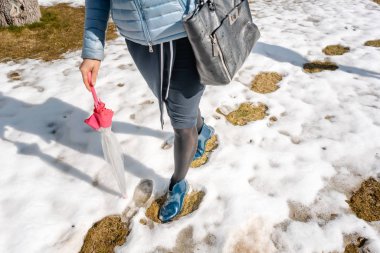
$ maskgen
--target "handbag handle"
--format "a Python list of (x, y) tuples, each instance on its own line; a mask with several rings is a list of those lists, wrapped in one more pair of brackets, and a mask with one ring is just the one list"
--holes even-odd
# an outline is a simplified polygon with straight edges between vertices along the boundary
[[(210, 7), (213, 8), (209, 10), (215, 10), (215, 5), (214, 0), (197, 0), (195, 1), (196, 5), (202, 6), (206, 3), (208, 3), (209, 9)], [(236, 6), (236, 0), (233, 0), (233, 5)], [(244, 1), (245, 0), (241, 0), (240, 2)]]

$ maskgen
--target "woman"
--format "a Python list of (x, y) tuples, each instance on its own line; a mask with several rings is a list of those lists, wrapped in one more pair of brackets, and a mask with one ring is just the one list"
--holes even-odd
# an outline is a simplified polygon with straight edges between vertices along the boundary
[(204, 123), (199, 107), (199, 103), (205, 87), (200, 81), (196, 66), (195, 57), (182, 22), (183, 15), (194, 9), (195, 5), (194, 0), (86, 0), (86, 13), (82, 55), (83, 61), (80, 68), (85, 86), (90, 91), (87, 73), (92, 71), (93, 83), (95, 84), (100, 64), (104, 57), (104, 49), (105, 33), (110, 12), (113, 20), (122, 36), (124, 36), (129, 51), (137, 67), (159, 102), (161, 127), (163, 130), (163, 104), (165, 104), (175, 134), (174, 145), (174, 162), (175, 168), (169, 184), (167, 198), (159, 211), (159, 219), (163, 222), (167, 222), (173, 219), (182, 210), (184, 198), (189, 188), (189, 184), (185, 178), (192, 161), (200, 157), (204, 153), (206, 141), (213, 135), (214, 129)]

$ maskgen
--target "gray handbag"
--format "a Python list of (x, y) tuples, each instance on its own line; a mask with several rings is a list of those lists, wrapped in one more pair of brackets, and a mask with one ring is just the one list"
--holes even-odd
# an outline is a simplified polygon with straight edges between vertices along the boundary
[(195, 10), (183, 17), (183, 24), (194, 52), (201, 83), (207, 85), (225, 85), (230, 83), (236, 73), (244, 63), (260, 36), (260, 33), (257, 26), (253, 23), (248, 0), (195, 0)]

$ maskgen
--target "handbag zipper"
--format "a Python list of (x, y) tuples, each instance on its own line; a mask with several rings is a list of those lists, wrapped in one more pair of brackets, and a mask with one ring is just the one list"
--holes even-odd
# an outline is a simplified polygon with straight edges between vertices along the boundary
[(143, 31), (149, 47), (149, 52), (152, 53), (153, 51), (153, 49), (151, 39), (147, 26), (146, 22), (145, 17), (141, 11), (142, 7), (140, 1), (141, 0), (134, 0), (135, 4), (136, 4), (137, 1), (137, 10), (141, 19), (142, 19), (143, 27)]
[(219, 43), (217, 39), (216, 34), (211, 34), (212, 48), (214, 57), (215, 56), (219, 56), (220, 59), (222, 63), (222, 65), (229, 79), (230, 82), (232, 79), (230, 74), (225, 63), (223, 54), (220, 47)]

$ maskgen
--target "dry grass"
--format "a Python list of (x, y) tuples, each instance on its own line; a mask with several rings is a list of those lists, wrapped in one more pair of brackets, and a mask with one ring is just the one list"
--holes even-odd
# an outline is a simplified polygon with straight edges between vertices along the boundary
[(346, 245), (344, 253), (358, 253), (360, 252), (358, 247), (355, 244), (351, 243), (347, 245)]
[(207, 162), (210, 155), (212, 151), (218, 147), (218, 142), (217, 137), (218, 136), (214, 135), (208, 140), (207, 141), (205, 147), (205, 151), (203, 155), (197, 159), (193, 160), (191, 164), (190, 165), (191, 168), (195, 168), (199, 167), (203, 165)]
[(350, 49), (351, 48), (340, 45), (331, 45), (327, 46), (321, 51), (327, 55), (342, 55), (350, 51)]
[[(41, 7), (41, 11), (42, 17), (40, 21), (32, 24), (21, 27), (12, 26), (5, 28), (0, 28), (0, 35), (1, 39), (0, 48), (0, 62), (30, 58), (31, 59), (40, 59), (47, 61), (61, 58), (64, 53), (71, 51), (80, 49), (82, 45), (82, 41), (84, 20), (84, 7), (78, 8), (71, 7), (66, 4), (59, 4), (49, 7)], [(115, 26), (111, 23), (107, 32), (107, 39), (115, 39), (117, 35)]]
[(370, 178), (363, 182), (358, 190), (351, 196), (350, 200), (346, 201), (350, 206), (353, 211), (358, 217), (367, 221), (380, 221), (380, 182), (376, 181), (374, 178), (370, 177)]
[(121, 221), (121, 217), (118, 215), (111, 215), (105, 217), (101, 220), (95, 223), (89, 230), (84, 240), (80, 253), (114, 253), (114, 247), (118, 245), (119, 246), (124, 244), (129, 233), (128, 224)]
[(323, 62), (324, 61), (315, 61), (308, 63), (304, 64), (303, 68), (305, 72), (310, 73), (315, 73), (320, 72), (325, 70), (334, 71), (337, 69), (338, 69), (338, 67), (335, 63), (327, 61)]
[(215, 111), (225, 116), (228, 121), (234, 125), (238, 125), (241, 126), (245, 125), (249, 122), (263, 119), (267, 115), (266, 110), (267, 112), (268, 108), (265, 104), (261, 103), (260, 102), (257, 106), (250, 102), (246, 102), (241, 104), (237, 110), (231, 112), (226, 115), (222, 113), (222, 112), (218, 107)]
[(349, 240), (350, 242), (346, 244), (344, 253), (351, 253), (368, 252), (365, 246), (365, 245), (368, 240), (368, 239), (361, 236), (358, 236), (354, 234), (352, 235), (345, 235), (344, 237), (344, 241)]
[(268, 93), (273, 92), (279, 88), (278, 83), (282, 80), (282, 76), (279, 74), (275, 72), (262, 72), (255, 76), (255, 77), (251, 84), (251, 90), (252, 90), (259, 93)]
[(380, 40), (371, 40), (373, 41), (369, 41), (365, 42), (365, 44), (363, 45), (367, 46), (376, 47), (380, 47)]
[(374, 2), (380, 5), (380, 0), (373, 0)]
[[(193, 212), (198, 209), (200, 204), (202, 200), (205, 195), (205, 192), (201, 191), (193, 191), (186, 194), (181, 212), (172, 220), (177, 220), (186, 215)], [(151, 205), (147, 208), (146, 213), (145, 212), (146, 217), (158, 223), (163, 223), (159, 220), (158, 216), (159, 210), (162, 205), (165, 201), (167, 194), (167, 193), (162, 196), (159, 197), (153, 201)]]

